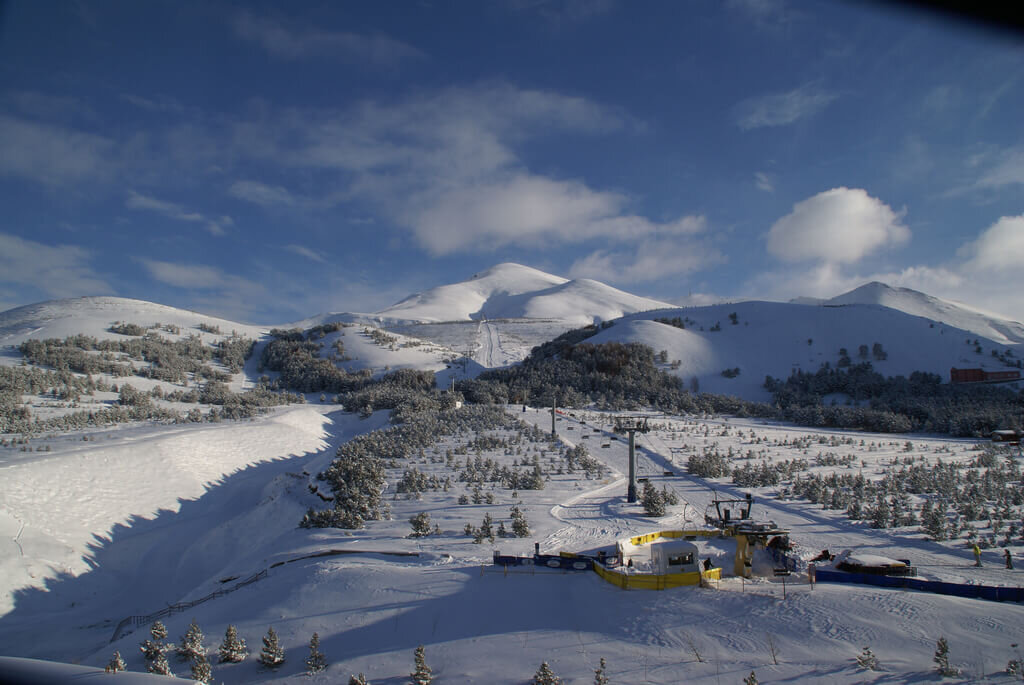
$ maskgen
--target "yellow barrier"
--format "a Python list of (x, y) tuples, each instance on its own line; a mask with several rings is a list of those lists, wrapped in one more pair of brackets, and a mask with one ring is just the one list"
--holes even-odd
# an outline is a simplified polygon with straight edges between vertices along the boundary
[(720, 580), (721, 574), (721, 568), (716, 568), (703, 572), (694, 572), (658, 575), (654, 574), (627, 574), (607, 569), (598, 563), (594, 563), (594, 570), (604, 580), (623, 589), (636, 589), (663, 590), (678, 587), (699, 585), (702, 579)]

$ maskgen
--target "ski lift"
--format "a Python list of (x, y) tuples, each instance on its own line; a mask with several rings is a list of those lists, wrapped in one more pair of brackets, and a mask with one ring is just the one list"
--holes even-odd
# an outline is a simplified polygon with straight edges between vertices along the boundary
[(716, 490), (712, 501), (706, 508), (704, 517), (706, 524), (721, 527), (725, 527), (736, 521), (749, 520), (754, 499), (750, 493), (746, 493), (745, 497), (740, 499), (720, 499)]

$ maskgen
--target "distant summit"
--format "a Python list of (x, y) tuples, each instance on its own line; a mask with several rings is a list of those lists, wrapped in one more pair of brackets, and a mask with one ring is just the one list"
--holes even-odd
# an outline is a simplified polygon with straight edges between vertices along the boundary
[(908, 288), (893, 287), (881, 282), (873, 281), (845, 293), (829, 299), (801, 297), (790, 301), (797, 304), (833, 306), (856, 305), (876, 305), (890, 308), (915, 316), (919, 316), (976, 334), (1003, 344), (1024, 343), (1024, 325), (976, 308), (942, 299)]
[(614, 319), (633, 312), (672, 307), (670, 304), (634, 295), (590, 279), (570, 280), (515, 263), (501, 263), (474, 275), (465, 281), (436, 287), (410, 296), (374, 315), (385, 321), (430, 322), (517, 318), (538, 319), (553, 319), (579, 325)]

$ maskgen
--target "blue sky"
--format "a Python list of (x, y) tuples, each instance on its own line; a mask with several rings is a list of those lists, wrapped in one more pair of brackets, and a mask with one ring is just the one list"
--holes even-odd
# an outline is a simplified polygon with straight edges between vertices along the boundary
[(425, 2), (43, 2), (7, 1), (0, 10), (0, 309), (58, 297), (105, 294), (145, 299), (256, 323), (282, 322), (324, 311), (375, 311), (419, 289), (464, 279), (497, 262), (515, 261), (568, 277), (592, 277), (634, 293), (680, 303), (835, 295), (874, 279), (1024, 319), (1024, 38), (875, 4), (754, 0), (630, 3), (612, 0), (532, 0)]

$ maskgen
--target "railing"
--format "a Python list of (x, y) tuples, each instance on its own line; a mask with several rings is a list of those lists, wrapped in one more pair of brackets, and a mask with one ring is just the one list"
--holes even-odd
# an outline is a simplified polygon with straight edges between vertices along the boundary
[(111, 643), (120, 638), (123, 631), (130, 626), (136, 626), (150, 623), (175, 613), (179, 613), (214, 599), (235, 591), (266, 577), (269, 572), (265, 569), (227, 588), (215, 591), (201, 598), (187, 602), (170, 605), (149, 615), (128, 617), (119, 622), (110, 640)]

